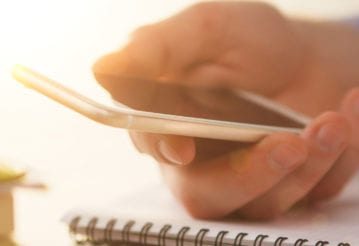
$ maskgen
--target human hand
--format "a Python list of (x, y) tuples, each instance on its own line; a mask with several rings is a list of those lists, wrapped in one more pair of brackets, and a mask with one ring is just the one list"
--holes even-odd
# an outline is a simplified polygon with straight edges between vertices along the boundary
[[(255, 218), (273, 217), (286, 211), (299, 201), (307, 197), (313, 200), (330, 196), (340, 190), (356, 168), (354, 161), (359, 158), (354, 150), (359, 144), (350, 139), (350, 125), (354, 126), (352, 136), (358, 136), (357, 121), (353, 104), (358, 93), (354, 92), (347, 96), (338, 112), (318, 113), (331, 109), (337, 109), (347, 88), (338, 86), (338, 80), (331, 79), (321, 61), (319, 50), (311, 37), (311, 32), (317, 28), (307, 23), (288, 20), (270, 6), (256, 3), (224, 2), (220, 3), (210, 2), (196, 5), (169, 19), (140, 29), (134, 33), (132, 40), (122, 49), (99, 60), (94, 67), (95, 76), (114, 98), (136, 109), (209, 117), (220, 114), (228, 120), (241, 120), (233, 95), (227, 90), (242, 89), (256, 92), (308, 115), (316, 117), (306, 128), (300, 136), (284, 133), (272, 134), (255, 145), (145, 133), (131, 132), (131, 136), (138, 149), (155, 157), (160, 164), (164, 178), (175, 195), (193, 216), (204, 218), (219, 218), (234, 212), (244, 217)], [(118, 80), (118, 78), (133, 78), (135, 75), (137, 79)], [(145, 79), (154, 79), (160, 83), (153, 83)], [(217, 94), (210, 89), (219, 89)]]

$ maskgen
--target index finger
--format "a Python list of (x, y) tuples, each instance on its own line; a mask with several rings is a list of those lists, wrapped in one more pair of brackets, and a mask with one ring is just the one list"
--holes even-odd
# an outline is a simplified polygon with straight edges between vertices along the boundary
[(216, 53), (220, 53), (221, 51), (212, 47), (222, 47), (218, 45), (219, 39), (223, 37), (222, 33), (224, 32), (220, 13), (210, 15), (209, 10), (212, 9), (219, 11), (218, 7), (226, 4), (207, 4), (197, 4), (171, 17), (160, 22), (142, 27), (136, 30), (132, 35), (130, 41), (126, 46), (119, 50), (103, 57), (96, 62), (93, 68), (95, 74), (100, 73), (118, 75), (118, 74), (165, 80), (175, 81), (182, 78), (186, 71), (196, 64), (203, 62)]

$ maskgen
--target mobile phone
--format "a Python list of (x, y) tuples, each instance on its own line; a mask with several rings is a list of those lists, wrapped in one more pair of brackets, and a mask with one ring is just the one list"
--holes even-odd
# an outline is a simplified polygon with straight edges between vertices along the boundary
[(72, 90), (53, 80), (31, 69), (21, 65), (17, 65), (13, 67), (12, 74), (15, 79), (30, 88), (97, 122), (114, 127), (144, 132), (179, 135), (203, 138), (247, 142), (255, 142), (267, 135), (276, 132), (290, 132), (296, 134), (300, 133), (307, 122), (308, 118), (255, 94), (241, 91), (236, 93), (236, 97), (241, 100), (242, 108), (247, 109), (247, 113), (255, 109), (255, 115), (264, 116), (265, 119), (279, 119), (280, 122), (286, 122), (286, 126), (280, 126), (222, 120), (202, 118), (164, 113), (151, 112), (122, 107), (110, 106), (101, 104)]

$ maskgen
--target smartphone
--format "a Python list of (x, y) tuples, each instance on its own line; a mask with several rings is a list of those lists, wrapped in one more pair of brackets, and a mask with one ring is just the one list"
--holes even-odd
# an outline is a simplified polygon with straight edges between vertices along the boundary
[[(225, 120), (212, 118), (198, 117), (191, 115), (185, 115), (172, 114), (171, 111), (154, 112), (119, 106), (109, 106), (101, 104), (31, 69), (21, 65), (17, 65), (13, 67), (12, 74), (15, 79), (30, 88), (97, 122), (114, 127), (144, 132), (179, 135), (210, 139), (224, 140), (246, 142), (255, 142), (267, 135), (276, 132), (290, 132), (296, 134), (300, 133), (309, 120), (309, 118), (263, 97), (255, 94), (243, 91), (238, 91), (229, 93), (222, 91), (219, 93), (212, 90), (200, 90), (197, 94), (196, 90), (190, 90), (191, 100), (196, 103), (190, 105), (199, 105), (203, 108), (209, 109), (208, 112), (213, 111), (220, 104), (224, 101), (228, 101), (229, 105), (239, 110), (235, 115), (243, 116), (240, 122), (235, 121), (230, 117)], [(157, 82), (143, 82), (145, 79), (138, 78), (132, 79), (131, 84), (134, 80), (141, 81), (146, 86)], [(221, 108), (222, 115), (231, 115), (228, 113), (222, 113), (229, 110), (227, 105)], [(127, 94), (125, 101), (128, 100), (131, 107), (131, 100), (135, 97)], [(169, 90), (166, 89), (163, 91), (168, 98)], [(161, 100), (158, 104), (166, 105), (166, 101)], [(104, 74), (97, 74), (97, 76), (111, 76)], [(173, 90), (177, 94), (179, 87)], [(164, 84), (161, 88), (167, 88)], [(218, 115), (216, 112), (212, 115)], [(135, 101), (141, 101), (137, 99)]]

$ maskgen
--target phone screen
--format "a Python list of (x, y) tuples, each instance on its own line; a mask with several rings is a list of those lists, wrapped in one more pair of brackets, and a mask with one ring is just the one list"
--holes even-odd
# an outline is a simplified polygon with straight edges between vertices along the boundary
[[(186, 86), (182, 83), (158, 81), (142, 78), (119, 76), (101, 73), (95, 73), (95, 77), (100, 83), (111, 95), (116, 105), (123, 108), (114, 111), (104, 105), (99, 104), (96, 100), (91, 99), (31, 69), (21, 65), (13, 66), (12, 74), (14, 78), (23, 84), (56, 101), (92, 119), (102, 123), (118, 127), (133, 129), (152, 130), (145, 125), (135, 127), (132, 123), (135, 116), (155, 120), (161, 118), (164, 124), (166, 120), (177, 121), (177, 125), (186, 122), (191, 124), (185, 126), (189, 131), (176, 131), (180, 134), (189, 133), (191, 129), (187, 128), (192, 127), (192, 134), (199, 130), (206, 130), (205, 134), (196, 134), (191, 136), (210, 136), (207, 131), (211, 131), (221, 128), (226, 128), (227, 134), (233, 134), (229, 130), (235, 131), (248, 129), (248, 127), (264, 130), (270, 128), (276, 131), (296, 131), (304, 127), (310, 119), (270, 100), (258, 95), (244, 91), (234, 90), (226, 88), (207, 88), (195, 86)], [(164, 126), (158, 126), (157, 132), (166, 132)], [(193, 129), (194, 125), (201, 125), (202, 129)], [(238, 138), (226, 137), (222, 139), (236, 139)], [(177, 132), (175, 131), (167, 131), (168, 134)], [(209, 124), (216, 128), (208, 128)], [(145, 124), (150, 124), (147, 120)], [(131, 108), (126, 110), (124, 107)]]
[[(135, 110), (118, 110), (114, 111), (56, 82), (24, 66), (18, 65), (12, 70), (14, 78), (25, 85), (82, 114), (87, 117), (105, 124), (130, 129), (136, 129), (140, 131), (155, 132), (165, 134), (180, 134), (186, 136), (195, 136), (196, 152), (196, 159), (200, 160), (220, 155), (234, 149), (247, 146), (265, 136), (261, 133), (259, 135), (250, 130), (245, 124), (251, 124), (252, 130), (254, 126), (257, 133), (271, 126), (277, 127), (276, 131), (287, 131), (304, 127), (307, 119), (286, 108), (260, 96), (246, 92), (235, 91), (223, 88), (204, 88), (185, 86), (180, 83), (161, 82), (142, 78), (118, 76), (107, 74), (95, 74), (96, 78), (104, 88), (108, 90), (118, 106), (131, 108)], [(215, 120), (215, 125), (209, 126), (209, 121), (203, 122), (203, 119)], [(176, 121), (174, 116), (187, 116)], [(160, 117), (148, 112), (159, 113)], [(167, 120), (171, 121), (171, 125), (166, 125)], [(136, 121), (134, 111), (139, 117)], [(184, 118), (187, 123), (183, 126)], [(137, 121), (137, 128), (133, 123)], [(223, 137), (224, 130), (227, 137)], [(232, 128), (233, 124), (237, 126)]]
[[(120, 77), (108, 74), (100, 74), (98, 73), (94, 75), (104, 88), (111, 92), (113, 99), (120, 105), (124, 105), (133, 109), (144, 111), (174, 115), (186, 116), (217, 120), (273, 126), (297, 128), (302, 128), (306, 125), (307, 118), (288, 109), (267, 100), (258, 100), (256, 95), (244, 93), (222, 88), (214, 88), (208, 89), (196, 87), (183, 86), (181, 83), (174, 83), (160, 82), (141, 78), (127, 77)], [(202, 138), (195, 138), (196, 150), (196, 160), (199, 161), (215, 157), (239, 148), (243, 148), (252, 144), (250, 143)]]
[(156, 81), (142, 78), (117, 76), (114, 75), (95, 73), (96, 78), (104, 88), (108, 90), (118, 105), (124, 105), (133, 109), (144, 111), (167, 114), (202, 118), (216, 120), (275, 126), (283, 127), (304, 128), (306, 120), (300, 117), (295, 117), (295, 112), (291, 111), (263, 98), (265, 101), (253, 100), (253, 97), (258, 100), (258, 96), (252, 94), (244, 93), (223, 88), (201, 88), (197, 86), (192, 87), (181, 85), (180, 82), (173, 83)]

